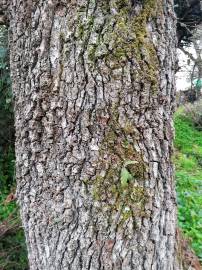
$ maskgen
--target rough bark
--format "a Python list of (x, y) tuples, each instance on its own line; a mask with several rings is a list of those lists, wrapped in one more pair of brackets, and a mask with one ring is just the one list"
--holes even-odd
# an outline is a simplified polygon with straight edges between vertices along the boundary
[(173, 15), (173, 3), (169, 0), (160, 1), (152, 0), (138, 1), (120, 0), (38, 1), (12, 0), (10, 10), (10, 39), (12, 80), (15, 99), (16, 153), (17, 194), (26, 236), (31, 270), (124, 269), (167, 270), (180, 269), (176, 262), (175, 238), (176, 220), (176, 207), (173, 174), (173, 168), (171, 163), (173, 131), (172, 117), (175, 94), (174, 79), (175, 45), (175, 19)]

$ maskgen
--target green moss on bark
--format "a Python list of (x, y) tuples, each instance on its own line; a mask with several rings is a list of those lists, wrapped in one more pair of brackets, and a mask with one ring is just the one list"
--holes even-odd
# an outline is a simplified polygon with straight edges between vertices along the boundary
[[(114, 28), (114, 31), (111, 37), (114, 41), (114, 47), (112, 52), (107, 60), (115, 63), (117, 62), (122, 65), (125, 65), (129, 60), (133, 60), (136, 64), (137, 68), (137, 72), (136, 76), (139, 80), (143, 82), (150, 83), (153, 90), (157, 90), (158, 80), (158, 72), (159, 68), (158, 64), (158, 60), (155, 49), (148, 32), (147, 27), (148, 22), (156, 15), (157, 11), (157, 0), (145, 0), (142, 8), (138, 15), (134, 16), (131, 12), (131, 1), (127, 0), (119, 0), (114, 2), (114, 7), (117, 11), (117, 14), (113, 16), (115, 16), (116, 24)], [(114, 65), (118, 66), (117, 64)]]
[[(141, 152), (137, 151), (134, 144), (136, 140), (137, 135), (133, 125), (128, 120), (122, 128), (115, 116), (112, 117), (108, 124), (108, 129), (105, 135), (105, 137), (100, 148), (100, 152), (98, 164), (98, 168), (99, 172), (96, 177), (87, 183), (92, 187), (93, 198), (100, 203), (100, 211), (108, 213), (119, 213), (119, 224), (123, 223), (130, 218), (140, 217), (145, 216), (144, 206), (148, 199), (148, 194), (146, 189), (144, 186), (144, 181), (146, 169), (146, 165), (143, 159)], [(129, 177), (123, 181), (123, 169)]]
[[(158, 82), (159, 64), (157, 54), (147, 27), (148, 27), (148, 22), (153, 20), (157, 16), (161, 9), (161, 1), (153, 0), (144, 0), (138, 14), (135, 14), (130, 0), (115, 0), (108, 3), (104, 0), (103, 0), (100, 8), (103, 15), (108, 11), (104, 27), (99, 29), (100, 26), (96, 25), (96, 16), (90, 16), (86, 18), (85, 23), (82, 23), (82, 19), (78, 21), (77, 34), (80, 40), (86, 43), (86, 37), (90, 38), (91, 33), (97, 31), (99, 34), (95, 44), (88, 44), (86, 47), (86, 51), (90, 65), (94, 67), (99, 59), (105, 62), (107, 66), (113, 69), (118, 69), (123, 66), (127, 65), (127, 63), (132, 61), (136, 67), (135, 76), (138, 81), (151, 84), (152, 90), (157, 90), (158, 86)], [(103, 50), (103, 46), (107, 47)]]
[[(98, 4), (97, 2), (99, 12), (106, 16), (104, 25), (97, 24), (96, 17), (96, 12), (86, 16), (86, 11), (83, 7), (78, 12), (78, 19), (77, 24), (76, 37), (83, 43), (90, 67), (94, 69), (96, 66), (99, 60), (112, 70), (121, 68), (129, 63), (133, 63), (134, 67), (134, 80), (145, 84), (150, 84), (153, 92), (157, 92), (158, 86), (159, 63), (156, 50), (154, 44), (153, 44), (151, 35), (148, 30), (148, 23), (154, 20), (162, 9), (162, 5), (161, 1), (153, 0), (143, 0), (139, 11), (135, 13), (130, 0), (116, 0), (110, 1), (104, 0)], [(90, 41), (92, 33), (97, 33), (97, 37), (92, 45)], [(95, 5), (94, 0), (91, 4)]]

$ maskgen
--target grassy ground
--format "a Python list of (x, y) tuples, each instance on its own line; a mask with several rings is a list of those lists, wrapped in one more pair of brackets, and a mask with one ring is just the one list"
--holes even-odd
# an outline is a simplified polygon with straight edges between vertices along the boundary
[(178, 111), (176, 114), (175, 119), (176, 136), (175, 143), (176, 151), (175, 155), (176, 175), (177, 190), (178, 204), (178, 215), (179, 227), (181, 227), (184, 233), (190, 240), (191, 245), (198, 257), (202, 260), (202, 131), (198, 131), (194, 126), (190, 119), (184, 116), (182, 112)]

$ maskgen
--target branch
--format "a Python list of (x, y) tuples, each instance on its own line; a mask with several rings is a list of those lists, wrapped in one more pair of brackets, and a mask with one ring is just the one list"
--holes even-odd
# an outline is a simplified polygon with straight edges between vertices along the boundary
[(7, 19), (5, 15), (0, 15), (0, 25), (4, 25), (7, 24)]
[(193, 89), (193, 84), (194, 72), (196, 67), (196, 63), (195, 63), (192, 70), (191, 77), (191, 92)]
[[(182, 22), (181, 23), (179, 18), (177, 18), (178, 22), (178, 23), (181, 27), (186, 29), (187, 30), (189, 34), (193, 35), (193, 31), (192, 31), (188, 28), (187, 24), (186, 24)], [(188, 25), (191, 27), (193, 27), (192, 25)], [(196, 28), (196, 25), (195, 26), (194, 24), (194, 28)]]
[[(187, 9), (183, 16), (182, 15), (182, 19), (185, 18), (186, 18), (186, 16), (190, 13), (190, 9), (191, 10), (196, 6), (197, 6), (199, 1), (197, 0), (193, 1), (190, 5), (188, 0), (187, 2)], [(201, 5), (201, 0), (200, 3)]]
[(197, 62), (197, 59), (193, 57), (193, 55), (187, 51), (182, 47), (178, 48), (185, 54), (195, 63)]

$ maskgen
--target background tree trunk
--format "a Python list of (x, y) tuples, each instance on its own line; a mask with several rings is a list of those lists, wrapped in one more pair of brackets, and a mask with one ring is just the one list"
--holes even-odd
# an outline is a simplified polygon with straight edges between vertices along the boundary
[(173, 132), (172, 123), (173, 105), (175, 93), (174, 80), (174, 69), (176, 37), (172, 0), (159, 1), (155, 0), (135, 1), (123, 0), (36, 1), (12, 0), (10, 4), (10, 38), (12, 78), (15, 103), (17, 194), (26, 236), (31, 270), (88, 269), (124, 270), (179, 269), (176, 262), (175, 238), (176, 220), (176, 207), (172, 167), (171, 162)]

